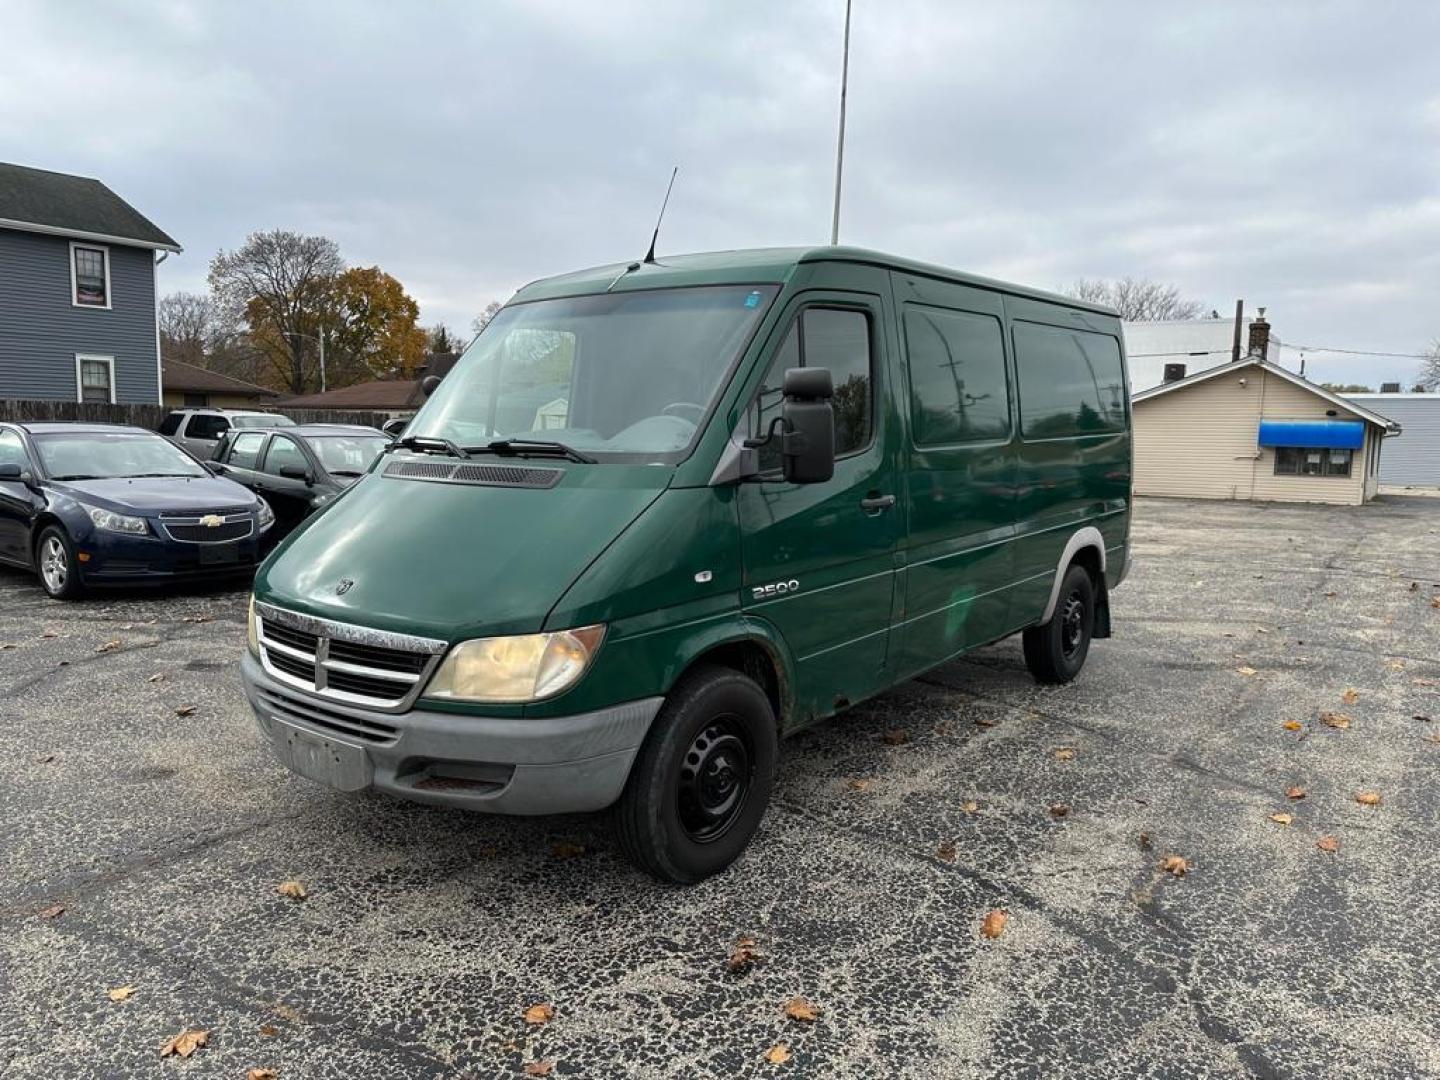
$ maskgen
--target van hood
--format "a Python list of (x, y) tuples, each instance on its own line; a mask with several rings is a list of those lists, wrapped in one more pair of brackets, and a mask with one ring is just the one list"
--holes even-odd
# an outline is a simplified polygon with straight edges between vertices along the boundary
[(552, 607), (590, 563), (654, 501), (668, 485), (673, 469), (651, 466), (568, 466), (560, 483), (549, 489), (443, 483), (384, 476), (379, 470), (369, 473), (284, 541), (256, 575), (256, 599), (307, 614), (387, 630), (455, 641), (471, 637), (539, 631)]

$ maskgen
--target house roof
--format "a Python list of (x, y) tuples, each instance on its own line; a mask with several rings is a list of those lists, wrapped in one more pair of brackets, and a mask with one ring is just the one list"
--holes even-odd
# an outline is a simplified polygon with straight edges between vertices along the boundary
[(1164, 394), (1176, 391), (1243, 368), (1259, 368), (1290, 382), (1384, 430), (1389, 434), (1400, 434), (1399, 424), (1350, 400), (1329, 391), (1284, 368), (1255, 357), (1248, 357), (1239, 361), (1220, 365), (1180, 379), (1141, 391), (1132, 395), (1132, 403), (1138, 404)]
[(276, 398), (280, 396), (277, 391), (223, 374), (173, 359), (162, 359), (162, 389), (183, 392), (226, 393), (256, 397)]
[(174, 252), (182, 251), (178, 243), (98, 180), (7, 163), (0, 162), (0, 227), (106, 242), (113, 242)]
[(278, 403), (282, 407), (308, 409), (408, 410), (417, 407), (411, 400), (419, 394), (419, 380), (374, 380), (319, 393), (284, 399)]

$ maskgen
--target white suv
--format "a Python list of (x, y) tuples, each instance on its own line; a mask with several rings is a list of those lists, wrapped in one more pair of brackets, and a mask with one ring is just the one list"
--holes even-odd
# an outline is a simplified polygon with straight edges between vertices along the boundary
[(295, 426), (295, 421), (277, 413), (209, 408), (178, 409), (169, 413), (159, 428), (160, 434), (203, 460), (208, 460), (221, 439), (233, 428), (269, 428)]

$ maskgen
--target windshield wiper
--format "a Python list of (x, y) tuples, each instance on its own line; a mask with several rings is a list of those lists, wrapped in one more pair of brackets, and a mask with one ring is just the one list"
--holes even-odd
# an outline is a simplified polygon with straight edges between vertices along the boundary
[(360, 470), (336, 469), (329, 469), (328, 472), (333, 476), (351, 476), (358, 477), (364, 475), (364, 472)]
[(483, 446), (465, 448), (472, 452), (489, 452), (501, 455), (516, 455), (533, 454), (537, 456), (557, 456), (577, 463), (594, 464), (598, 460), (559, 441), (537, 440), (517, 438), (506, 438), (493, 441)]
[(468, 458), (468, 453), (449, 439), (431, 436), (407, 435), (391, 444), (390, 449), (399, 448), (408, 449), (423, 453), (428, 452), (439, 452), (463, 459)]
[(64, 482), (67, 481), (82, 481), (109, 478), (90, 474), (66, 474), (49, 477), (51, 480)]
[(187, 474), (158, 472), (156, 473), (142, 473), (130, 474), (125, 478), (202, 478), (205, 474), (197, 474), (185, 473)]

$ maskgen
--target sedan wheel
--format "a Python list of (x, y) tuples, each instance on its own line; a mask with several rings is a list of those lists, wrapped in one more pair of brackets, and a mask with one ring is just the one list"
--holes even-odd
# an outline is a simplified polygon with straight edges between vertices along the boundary
[(81, 593), (83, 588), (73, 547), (64, 531), (56, 525), (51, 525), (43, 531), (38, 543), (36, 564), (43, 588), (50, 597), (58, 599), (73, 599)]

